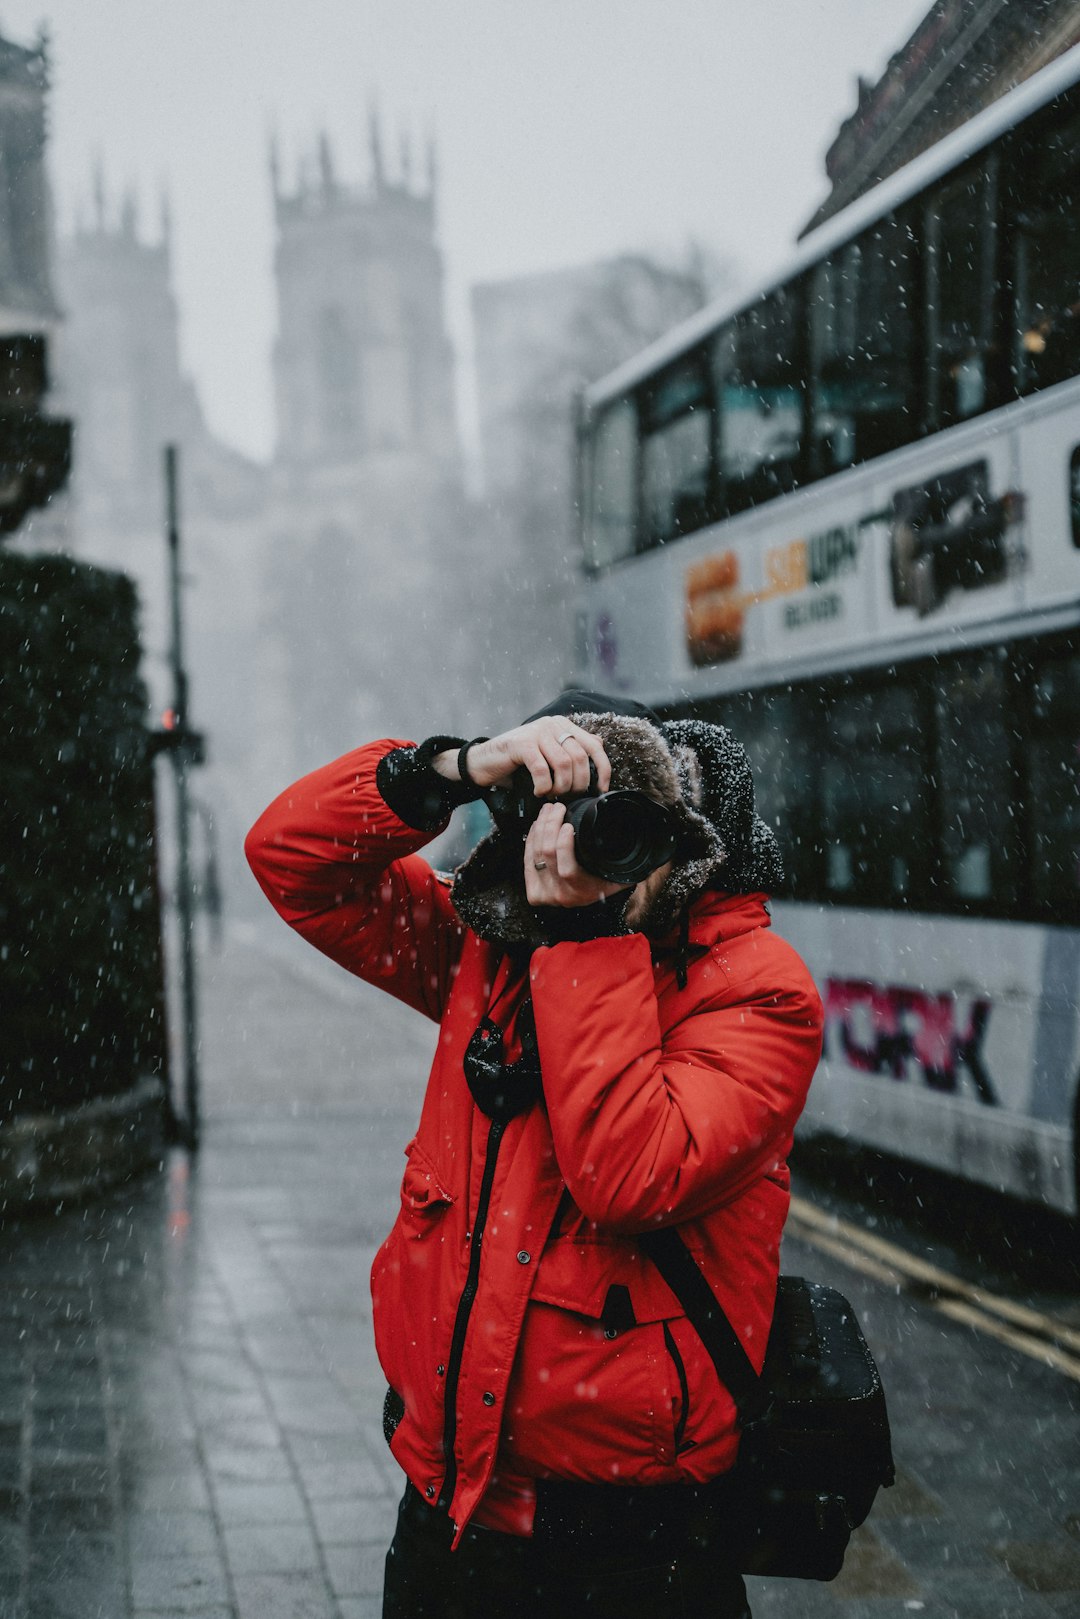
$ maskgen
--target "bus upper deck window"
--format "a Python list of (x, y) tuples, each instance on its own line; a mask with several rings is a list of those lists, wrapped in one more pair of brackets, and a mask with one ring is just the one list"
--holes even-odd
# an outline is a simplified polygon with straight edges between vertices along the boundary
[(917, 373), (914, 310), (917, 282), (912, 228), (904, 215), (888, 216), (817, 267), (810, 288), (813, 446), (814, 471), (820, 476), (866, 460), (913, 440), (918, 428), (914, 409)]
[(720, 332), (714, 344), (713, 358), (719, 414), (719, 482), (723, 506), (729, 514), (752, 507), (797, 487), (804, 432), (803, 388), (798, 366), (798, 288), (786, 287), (748, 309)]
[(1016, 373), (1021, 393), (1038, 390), (1080, 373), (1080, 120), (1074, 119), (1036, 137), (1020, 149), (1010, 200), (1016, 231)]
[(632, 554), (635, 548), (636, 528), (637, 444), (636, 409), (632, 401), (625, 398), (606, 408), (593, 425), (587, 479), (587, 511), (585, 528), (586, 560), (591, 567), (603, 567)]
[(709, 520), (712, 436), (712, 402), (708, 374), (701, 354), (693, 354), (663, 372), (647, 391), (643, 404), (643, 462), (642, 473), (646, 531), (643, 537), (646, 545), (659, 545), (700, 528)]
[(927, 333), (930, 351), (929, 412), (932, 423), (943, 427), (981, 412), (991, 404), (992, 368), (989, 363), (992, 351), (994, 232), (994, 169), (985, 167), (974, 170), (931, 194), (926, 210), (925, 229), (928, 263)]

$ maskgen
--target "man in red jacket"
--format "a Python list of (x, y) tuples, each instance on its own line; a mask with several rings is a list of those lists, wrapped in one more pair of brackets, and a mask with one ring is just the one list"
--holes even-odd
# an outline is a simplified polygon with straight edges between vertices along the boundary
[[(385, 1619), (565, 1615), (744, 1618), (746, 1590), (725, 1541), (726, 1481), (739, 1445), (734, 1402), (677, 1300), (635, 1239), (653, 1227), (676, 1226), (757, 1369), (761, 1367), (774, 1305), (781, 1232), (789, 1201), (786, 1155), (821, 1048), (821, 1004), (801, 959), (771, 932), (765, 898), (781, 874), (774, 837), (756, 816), (746, 754), (725, 729), (697, 721), (661, 722), (638, 704), (571, 691), (524, 724), (489, 740), (434, 737), (418, 746), (386, 740), (359, 749), (288, 788), (253, 827), (247, 857), (277, 912), (320, 950), (442, 1025), (416, 1136), (408, 1145), (399, 1216), (371, 1272), (376, 1346), (390, 1386), (383, 1419), (388, 1441), (408, 1480), (386, 1566)], [(644, 792), (652, 805), (646, 875), (620, 881), (584, 870), (567, 804), (608, 790)], [(449, 883), (416, 854), (461, 802), (485, 795), (497, 824)]]

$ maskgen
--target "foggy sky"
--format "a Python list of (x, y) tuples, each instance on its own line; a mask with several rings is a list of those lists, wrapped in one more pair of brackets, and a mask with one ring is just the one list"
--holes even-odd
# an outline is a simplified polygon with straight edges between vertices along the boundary
[(88, 209), (93, 162), (99, 154), (114, 192), (134, 184), (148, 232), (156, 235), (160, 188), (170, 185), (183, 357), (215, 431), (242, 450), (265, 457), (274, 437), (270, 355), (274, 324), (268, 134), (276, 125), (289, 181), (298, 151), (313, 149), (317, 129), (328, 129), (343, 179), (360, 180), (367, 172), (367, 108), (377, 96), (392, 173), (397, 163), (398, 127), (436, 131), (441, 169), (440, 236), (448, 264), (451, 326), (459, 354), (468, 344), (467, 297), (470, 283), (637, 249), (677, 254), (692, 236), (754, 275), (778, 261), (826, 188), (821, 159), (841, 119), (853, 110), (857, 72), (874, 78), (930, 5), (925, 0), (306, 0), (0, 0), (0, 30), (25, 44), (47, 18), (53, 37), (50, 164), (60, 229), (68, 229), (79, 201)]

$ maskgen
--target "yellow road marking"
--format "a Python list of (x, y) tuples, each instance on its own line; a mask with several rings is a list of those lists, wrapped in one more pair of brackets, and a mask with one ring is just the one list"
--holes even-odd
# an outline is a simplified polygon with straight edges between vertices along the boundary
[(1048, 1315), (985, 1291), (835, 1214), (826, 1213), (799, 1196), (791, 1199), (791, 1232), (887, 1286), (925, 1290), (930, 1304), (951, 1318), (978, 1328), (1080, 1382), (1080, 1332)]
[(958, 1299), (935, 1301), (935, 1307), (946, 1316), (994, 1336), (998, 1340), (1056, 1369), (1076, 1381), (1080, 1382), (1080, 1359), (1068, 1355), (1046, 1342), (1026, 1334), (1017, 1332), (1003, 1323), (988, 1316), (982, 1311)]
[(822, 1251), (828, 1252), (842, 1262), (884, 1284), (898, 1289), (904, 1286), (904, 1278), (897, 1271), (844, 1244), (821, 1233), (799, 1231), (797, 1222), (791, 1222), (793, 1232)]

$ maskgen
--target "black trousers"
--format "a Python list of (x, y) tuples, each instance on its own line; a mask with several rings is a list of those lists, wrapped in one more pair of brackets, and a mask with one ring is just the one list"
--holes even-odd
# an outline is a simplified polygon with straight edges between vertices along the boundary
[(680, 1511), (669, 1510), (673, 1492), (581, 1486), (539, 1486), (535, 1537), (525, 1538), (468, 1527), (456, 1552), (449, 1549), (454, 1530), (445, 1512), (430, 1507), (410, 1484), (401, 1502), (396, 1531), (387, 1558), (382, 1619), (751, 1619), (742, 1578), (695, 1528), (690, 1491), (679, 1489)]

